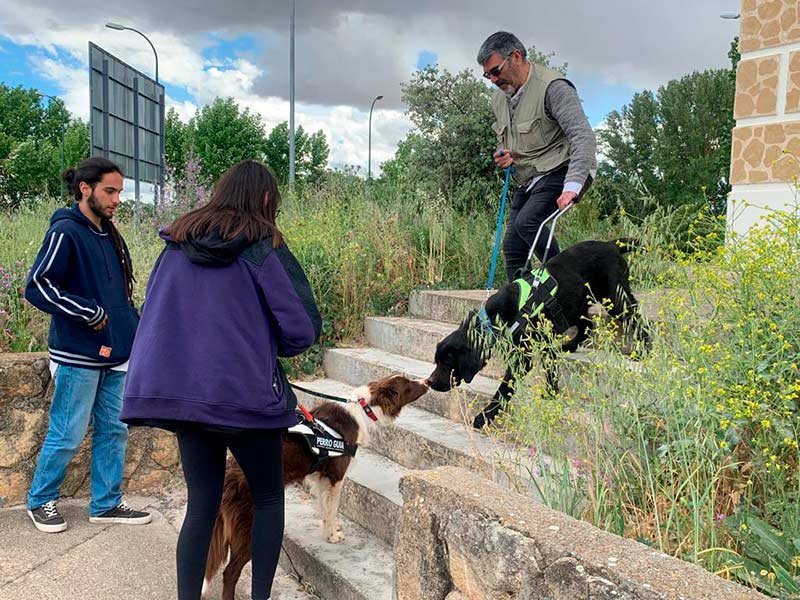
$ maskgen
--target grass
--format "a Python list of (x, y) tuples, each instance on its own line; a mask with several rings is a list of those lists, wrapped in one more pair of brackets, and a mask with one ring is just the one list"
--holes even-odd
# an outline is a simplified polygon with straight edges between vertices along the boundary
[[(593, 341), (598, 367), (571, 373), (569, 385), (555, 402), (543, 398), (537, 381), (524, 383), (496, 434), (510, 436), (531, 448), (529, 470), (539, 475), (539, 494), (553, 506), (620, 535), (629, 537), (781, 598), (796, 598), (800, 583), (800, 487), (797, 427), (800, 395), (800, 218), (797, 213), (773, 216), (770, 225), (734, 245), (723, 246), (721, 221), (701, 215), (690, 229), (690, 240), (671, 238), (672, 214), (661, 208), (637, 223), (621, 213), (616, 221), (600, 221), (591, 195), (566, 217), (557, 235), (563, 247), (580, 240), (636, 236), (646, 250), (629, 255), (634, 289), (659, 288), (666, 302), (655, 324), (655, 342), (649, 354), (639, 347), (636, 366), (616, 348), (617, 331), (604, 321), (598, 321)], [(409, 201), (343, 176), (297, 195), (286, 193), (279, 224), (309, 278), (326, 323), (320, 344), (291, 365), (295, 375), (318, 370), (323, 347), (359, 340), (365, 315), (404, 313), (409, 292), (415, 288), (479, 288), (485, 285), (493, 240), (494, 215), (457, 213), (437, 198)], [(48, 203), (0, 216), (0, 351), (28, 351), (46, 348), (47, 317), (21, 301), (18, 291), (41, 243), (55, 204)], [(123, 213), (118, 222), (132, 252), (137, 280), (135, 298), (140, 303), (145, 283), (162, 244), (152, 223), (135, 230)]]

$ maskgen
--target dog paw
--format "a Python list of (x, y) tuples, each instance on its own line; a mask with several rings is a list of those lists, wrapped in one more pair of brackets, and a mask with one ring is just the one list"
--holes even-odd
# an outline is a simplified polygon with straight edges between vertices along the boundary
[(326, 542), (333, 544), (337, 544), (343, 542), (345, 539), (345, 535), (343, 531), (338, 527), (336, 530), (330, 533), (326, 537)]

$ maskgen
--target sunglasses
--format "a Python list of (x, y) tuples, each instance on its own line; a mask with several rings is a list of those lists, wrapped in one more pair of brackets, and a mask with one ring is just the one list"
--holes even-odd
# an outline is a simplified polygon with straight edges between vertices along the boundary
[(510, 56), (508, 56), (501, 64), (496, 66), (487, 72), (484, 72), (483, 75), (484, 78), (489, 79), (493, 77), (495, 78), (499, 76), (501, 72), (508, 60), (509, 60)]

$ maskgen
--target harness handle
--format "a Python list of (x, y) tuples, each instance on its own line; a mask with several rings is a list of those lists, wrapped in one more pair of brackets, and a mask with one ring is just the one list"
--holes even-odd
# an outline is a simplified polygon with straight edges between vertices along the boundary
[(523, 267), (523, 272), (527, 270), (530, 264), (539, 239), (544, 228), (548, 223), (552, 221), (552, 225), (550, 229), (545, 251), (541, 262), (542, 266), (546, 263), (549, 253), (554, 235), (556, 224), (561, 215), (562, 215), (572, 208), (575, 204), (569, 204), (564, 210), (558, 209), (544, 220), (541, 224), (534, 239), (533, 243), (530, 248), (526, 261)]

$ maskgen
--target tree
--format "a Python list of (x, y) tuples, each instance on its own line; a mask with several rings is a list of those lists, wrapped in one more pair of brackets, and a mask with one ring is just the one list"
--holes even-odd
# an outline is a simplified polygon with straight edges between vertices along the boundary
[(443, 196), (454, 206), (461, 209), (478, 206), (485, 207), (494, 204), (494, 190), (498, 178), (492, 157), (495, 146), (495, 136), (490, 126), (493, 120), (490, 104), (490, 89), (467, 70), (454, 74), (433, 65), (413, 74), (411, 81), (402, 85), (402, 99), (408, 106), (407, 114), (415, 128), (408, 136), (382, 178), (402, 174), (411, 178), (409, 184)]
[(233, 98), (216, 98), (213, 103), (200, 108), (187, 126), (187, 135), (194, 150), (202, 164), (202, 175), (209, 181), (216, 181), (223, 172), (235, 164), (245, 159), (262, 160), (266, 139), (260, 115), (251, 112), (247, 109), (241, 110)]
[[(605, 160), (599, 170), (603, 177), (598, 177), (597, 191), (607, 215), (619, 203), (631, 214), (641, 217), (658, 206), (674, 208), (683, 206), (698, 207), (705, 204), (720, 211), (720, 196), (724, 197), (731, 150), (731, 132), (735, 124), (733, 117), (733, 103), (735, 91), (735, 68), (739, 58), (735, 39), (729, 53), (732, 69), (710, 69), (690, 74), (661, 86), (655, 94), (648, 90), (635, 94), (630, 103), (608, 115), (606, 127), (598, 132), (601, 150)], [(655, 203), (643, 204), (640, 200), (643, 193), (654, 197)]]
[[(320, 179), (325, 171), (329, 155), (329, 147), (324, 132), (320, 130), (310, 135), (306, 133), (302, 126), (298, 126), (295, 132), (295, 171), (297, 179), (303, 182), (311, 183)], [(281, 184), (287, 184), (289, 172), (289, 132), (288, 123), (284, 121), (280, 123), (272, 129), (266, 139), (264, 146), (265, 160), (275, 174)]]
[(189, 125), (181, 121), (176, 110), (172, 106), (165, 117), (164, 142), (165, 161), (169, 170), (176, 172), (182, 172), (185, 166), (187, 154), (191, 145), (191, 133)]
[(12, 88), (0, 83), (0, 201), (5, 208), (12, 208), (30, 200), (58, 195), (60, 190), (62, 131), (65, 142), (65, 162), (72, 165), (88, 155), (88, 126), (79, 120), (72, 120), (69, 113), (61, 102), (51, 101), (44, 105), (41, 94), (37, 90), (18, 87)]

